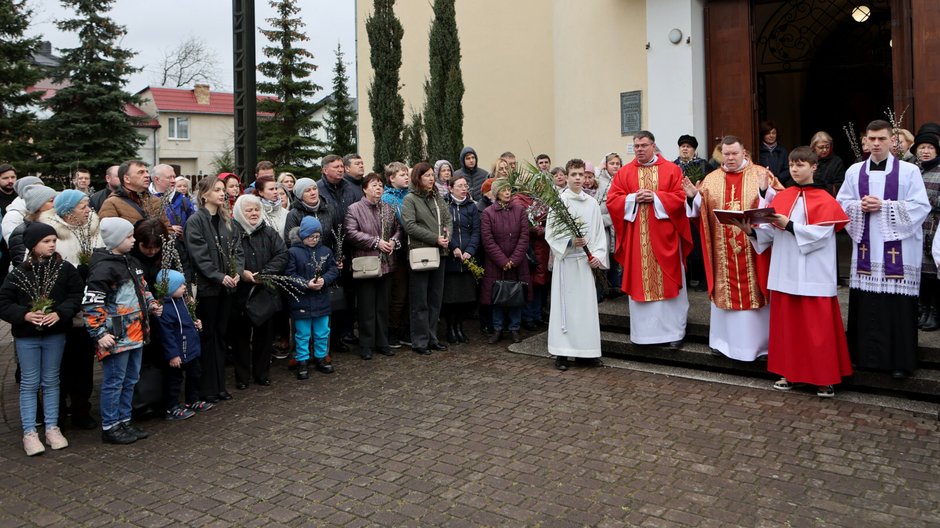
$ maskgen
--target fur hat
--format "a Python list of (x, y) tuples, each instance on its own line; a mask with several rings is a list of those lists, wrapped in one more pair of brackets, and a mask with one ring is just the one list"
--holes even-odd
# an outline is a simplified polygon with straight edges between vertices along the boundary
[(680, 147), (685, 144), (691, 145), (693, 149), (698, 149), (698, 141), (694, 136), (685, 134), (680, 136), (677, 143)]
[(133, 233), (134, 229), (133, 225), (127, 220), (117, 217), (109, 217), (100, 220), (100, 233), (105, 246), (108, 250), (112, 250), (123, 242), (129, 235)]
[(316, 217), (310, 216), (305, 216), (302, 220), (299, 229), (299, 235), (302, 240), (312, 236), (313, 234), (322, 232), (322, 227), (320, 222)]
[(940, 139), (937, 135), (927, 132), (917, 134), (910, 151), (916, 154), (917, 147), (921, 144), (928, 144), (934, 147), (937, 155), (940, 156)]

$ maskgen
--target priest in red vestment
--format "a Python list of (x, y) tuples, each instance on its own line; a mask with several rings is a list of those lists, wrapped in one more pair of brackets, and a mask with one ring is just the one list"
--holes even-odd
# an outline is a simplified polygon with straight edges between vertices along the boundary
[(685, 196), (682, 186), (682, 171), (678, 166), (656, 154), (655, 138), (651, 132), (641, 131), (634, 136), (635, 159), (622, 167), (613, 179), (606, 201), (616, 236), (615, 258), (624, 268), (621, 288), (629, 295), (630, 305), (631, 342), (638, 344), (655, 344), (668, 343), (675, 348), (679, 348), (684, 337), (688, 310), (688, 298), (683, 280), (685, 260), (692, 249), (691, 229), (685, 209)]

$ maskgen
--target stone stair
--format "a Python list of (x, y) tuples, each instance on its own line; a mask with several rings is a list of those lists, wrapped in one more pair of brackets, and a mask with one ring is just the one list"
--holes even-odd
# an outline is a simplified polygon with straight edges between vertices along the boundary
[[(690, 308), (685, 342), (680, 350), (671, 350), (664, 347), (632, 345), (629, 336), (629, 304), (626, 297), (605, 301), (599, 305), (603, 352), (605, 356), (690, 368), (770, 379), (776, 379), (777, 375), (767, 372), (765, 360), (749, 363), (714, 356), (710, 353), (708, 345), (709, 302), (706, 293), (689, 291)], [(856, 391), (898, 396), (927, 401), (940, 402), (940, 332), (919, 332), (919, 351), (920, 367), (909, 379), (895, 380), (887, 373), (857, 372), (841, 385)], [(839, 294), (843, 317), (847, 318), (848, 288), (840, 287)]]

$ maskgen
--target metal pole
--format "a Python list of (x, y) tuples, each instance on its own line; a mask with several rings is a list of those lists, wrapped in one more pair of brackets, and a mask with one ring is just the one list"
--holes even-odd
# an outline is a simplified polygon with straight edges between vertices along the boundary
[(233, 41), (234, 63), (234, 148), (236, 172), (245, 184), (252, 174), (257, 161), (257, 113), (255, 45), (255, 23), (254, 0), (233, 0)]

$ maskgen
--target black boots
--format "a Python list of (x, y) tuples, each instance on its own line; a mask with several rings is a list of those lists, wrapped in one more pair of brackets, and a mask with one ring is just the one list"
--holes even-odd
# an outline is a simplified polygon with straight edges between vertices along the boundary
[(454, 344), (458, 342), (458, 338), (456, 330), (456, 326), (454, 323), (448, 322), (447, 331), (447, 343)]
[(500, 330), (494, 330), (488, 341), (489, 344), (498, 344), (502, 337), (502, 331)]
[(334, 368), (331, 363), (331, 359), (330, 356), (327, 356), (323, 358), (313, 358), (315, 368), (320, 372), (326, 374), (331, 374), (334, 372)]
[(940, 329), (940, 321), (938, 321), (938, 313), (936, 307), (930, 307), (925, 310), (926, 314), (919, 326), (920, 330), (931, 332)]
[(297, 369), (296, 376), (298, 380), (305, 380), (309, 379), (308, 362), (306, 361), (299, 361), (297, 364)]
[(459, 343), (469, 343), (469, 338), (465, 335), (462, 322), (457, 322), (454, 326), (456, 337)]

